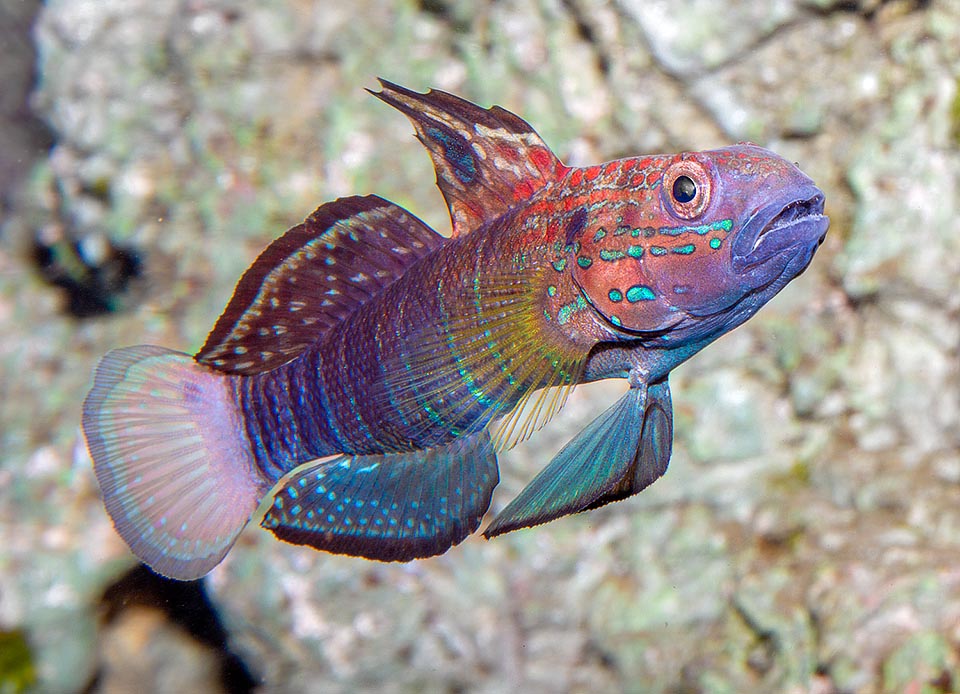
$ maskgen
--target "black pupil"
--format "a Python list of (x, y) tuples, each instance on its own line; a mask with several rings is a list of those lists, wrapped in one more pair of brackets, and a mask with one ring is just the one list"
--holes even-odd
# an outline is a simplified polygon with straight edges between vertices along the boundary
[(694, 199), (697, 193), (697, 187), (694, 181), (689, 176), (680, 176), (674, 181), (672, 189), (674, 199), (680, 203), (687, 203)]

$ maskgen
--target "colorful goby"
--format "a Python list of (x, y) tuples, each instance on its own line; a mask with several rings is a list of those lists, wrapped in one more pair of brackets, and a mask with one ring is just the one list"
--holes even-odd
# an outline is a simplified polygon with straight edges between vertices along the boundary
[(794, 165), (758, 145), (742, 144), (711, 151), (637, 157), (581, 168), (565, 166), (526, 122), (499, 107), (485, 109), (442, 91), (420, 94), (382, 80), (377, 97), (408, 115), (432, 159), (452, 219), (453, 237), (443, 237), (403, 208), (377, 196), (347, 197), (324, 205), (269, 246), (248, 269), (201, 350), (193, 356), (158, 347), (138, 346), (111, 351), (100, 361), (83, 408), (83, 428), (107, 510), (121, 536), (140, 559), (161, 574), (180, 579), (199, 578), (220, 562), (264, 498), (263, 526), (285, 541), (377, 560), (404, 561), (442, 553), (478, 529), (499, 479), (497, 452), (530, 435), (559, 409), (575, 384), (609, 378), (627, 379), (628, 392), (577, 435), (485, 529), (487, 538), (632, 496), (665, 474), (674, 437), (668, 373), (709, 343), (744, 322), (809, 264), (828, 227), (821, 190)]

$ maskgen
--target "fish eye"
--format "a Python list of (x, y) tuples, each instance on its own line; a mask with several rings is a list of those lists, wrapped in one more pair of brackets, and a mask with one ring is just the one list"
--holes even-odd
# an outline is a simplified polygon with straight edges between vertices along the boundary
[(687, 203), (695, 198), (697, 191), (696, 183), (688, 176), (684, 175), (675, 178), (672, 188), (672, 193), (675, 200), (680, 203)]
[(709, 203), (711, 195), (711, 173), (703, 163), (692, 157), (676, 161), (665, 169), (662, 180), (662, 199), (674, 215), (685, 220), (691, 220), (701, 215)]

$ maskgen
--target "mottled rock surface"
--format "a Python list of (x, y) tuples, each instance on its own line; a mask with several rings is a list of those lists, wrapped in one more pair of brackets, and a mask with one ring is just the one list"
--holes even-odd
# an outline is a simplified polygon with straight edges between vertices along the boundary
[[(798, 162), (826, 191), (832, 231), (811, 267), (755, 318), (677, 370), (672, 379), (678, 438), (669, 475), (635, 499), (488, 542), (474, 537), (442, 557), (405, 565), (383, 565), (291, 548), (254, 526), (207, 582), (232, 641), (267, 692), (951, 692), (960, 684), (960, 2), (784, 0), (769, 3), (675, 0), (355, 3), (280, 1), (49, 0), (35, 25), (38, 84), (30, 104), (55, 136), (3, 222), (0, 252), (0, 631), (24, 630), (35, 653), (42, 692), (77, 692), (100, 671), (99, 692), (138, 679), (155, 692), (210, 686), (210, 659), (143, 607), (106, 626), (95, 621), (99, 595), (134, 563), (103, 511), (79, 430), (79, 408), (94, 361), (111, 347), (144, 342), (195, 350), (227, 300), (236, 278), (263, 246), (326, 199), (377, 191), (445, 230), (449, 224), (428, 163), (405, 118), (366, 95), (378, 75), (417, 89), (437, 87), (518, 112), (570, 163), (580, 164), (644, 152), (707, 148), (749, 138)], [(71, 318), (63, 291), (47, 284), (32, 263), (37, 241), (97, 267), (116, 246), (135, 251), (142, 270), (98, 318)], [(616, 398), (621, 385), (599, 384), (578, 390), (559, 419), (505, 457), (494, 509), (502, 507), (571, 435)]]

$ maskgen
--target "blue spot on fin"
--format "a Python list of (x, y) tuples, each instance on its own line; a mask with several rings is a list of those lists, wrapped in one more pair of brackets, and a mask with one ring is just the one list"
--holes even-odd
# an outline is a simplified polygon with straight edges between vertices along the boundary
[(404, 561), (441, 554), (476, 530), (489, 505), (493, 490), (499, 480), (496, 454), (486, 430), (458, 439), (445, 446), (419, 451), (362, 456), (343, 456), (302, 466), (282, 483), (262, 524), (282, 540), (330, 552), (384, 561)]
[(666, 472), (672, 446), (672, 408), (669, 387), (666, 380), (647, 387), (631, 388), (619, 401), (592, 422), (560, 451), (557, 455), (494, 520), (484, 533), (487, 538), (507, 532), (544, 523), (566, 515), (594, 508), (638, 493)]
[(437, 142), (441, 147), (445, 158), (455, 176), (461, 183), (468, 184), (473, 181), (477, 173), (476, 159), (472, 152), (469, 144), (463, 137), (448, 129), (436, 125), (425, 128), (424, 132), (430, 140)]

